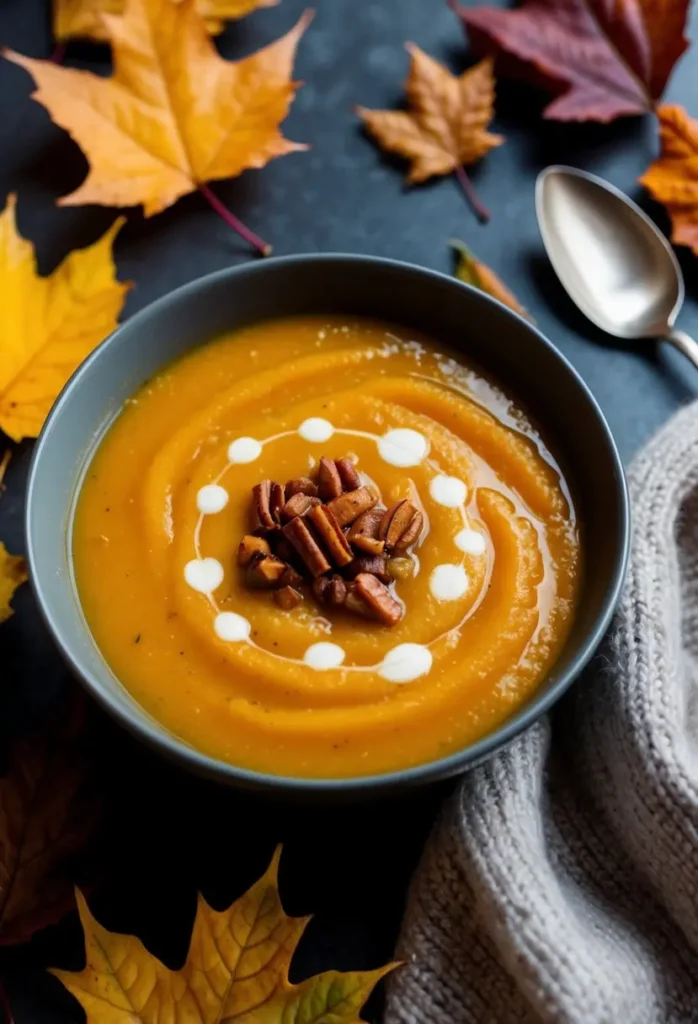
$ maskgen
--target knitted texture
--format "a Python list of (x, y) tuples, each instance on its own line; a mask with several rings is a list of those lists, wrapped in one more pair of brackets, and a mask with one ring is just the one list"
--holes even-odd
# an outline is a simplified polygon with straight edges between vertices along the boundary
[(397, 955), (407, 962), (390, 986), (385, 1024), (493, 1024), (559, 1022), (566, 1024), (698, 1024), (698, 403), (676, 414), (637, 458), (628, 473), (634, 520), (629, 577), (611, 633), (593, 667), (560, 704), (550, 721), (540, 722), (484, 765), (467, 774), (440, 818), (413, 883)]

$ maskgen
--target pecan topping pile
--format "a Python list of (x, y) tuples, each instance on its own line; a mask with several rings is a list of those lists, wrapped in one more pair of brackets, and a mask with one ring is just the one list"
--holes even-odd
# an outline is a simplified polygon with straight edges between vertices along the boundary
[(363, 484), (350, 458), (334, 461), (322, 456), (314, 479), (302, 476), (283, 485), (266, 479), (252, 488), (251, 533), (243, 537), (238, 550), (238, 565), (244, 570), (248, 586), (272, 590), (276, 603), (286, 611), (298, 606), (309, 593), (323, 607), (346, 610), (392, 627), (402, 618), (404, 608), (389, 588), (397, 575), (405, 575), (411, 564), (405, 556), (421, 535), (424, 523), (422, 512), (406, 498), (387, 510), (378, 504), (378, 496)]

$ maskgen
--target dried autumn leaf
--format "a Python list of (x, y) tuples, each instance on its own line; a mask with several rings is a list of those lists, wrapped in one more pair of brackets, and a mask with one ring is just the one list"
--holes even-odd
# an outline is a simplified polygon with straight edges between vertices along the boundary
[(120, 218), (93, 246), (70, 253), (48, 278), (38, 276), (33, 246), (17, 233), (15, 213), (16, 199), (10, 195), (5, 211), (0, 216), (0, 278), (3, 283), (3, 300), (0, 306), (0, 429), (16, 441), (37, 436), (57, 395), (73, 372), (91, 351), (115, 328), (129, 284), (116, 281), (111, 245), (124, 220)]
[[(108, 41), (109, 36), (103, 18), (104, 14), (119, 16), (123, 14), (124, 0), (54, 0), (53, 30), (55, 38), (63, 43), (76, 38), (89, 38), (101, 42)], [(223, 30), (225, 21), (241, 19), (259, 8), (275, 6), (278, 0), (197, 0), (197, 7), (206, 24), (207, 31), (213, 34), (218, 34)]]
[(12, 451), (8, 448), (0, 461), (0, 491), (1, 493), (5, 486), (4, 481), (5, 474), (12, 456)]
[(13, 613), (10, 603), (16, 589), (28, 579), (24, 557), (10, 555), (1, 541), (0, 544), (0, 623), (10, 617)]
[(7, 775), (0, 780), (0, 944), (6, 945), (24, 942), (37, 930), (57, 921), (74, 905), (74, 868), (98, 819), (98, 806), (80, 746), (77, 721), (55, 723), (52, 719), (50, 726), (37, 735), (15, 745)]
[(86, 966), (82, 972), (51, 971), (79, 1001), (87, 1014), (87, 1024), (161, 1024), (164, 1020), (193, 1024), (233, 1023), (247, 1024), (357, 1024), (359, 1012), (377, 982), (397, 965), (393, 964), (371, 971), (342, 973), (331, 970), (293, 986), (288, 980), (288, 966), (308, 920), (286, 916), (278, 896), (278, 850), (264, 876), (226, 911), (216, 912), (200, 896), (186, 963), (180, 971), (168, 971), (135, 937), (108, 932), (93, 918), (81, 893), (76, 896), (86, 941)]
[(513, 294), (504, 284), (491, 268), (476, 258), (463, 242), (453, 239), (450, 244), (456, 254), (456, 264), (455, 275), (460, 281), (475, 287), (497, 299), (517, 313), (531, 320), (529, 315)]
[(360, 106), (355, 109), (381, 147), (409, 159), (412, 163), (406, 180), (411, 184), (420, 183), (431, 177), (454, 173), (481, 220), (488, 220), (487, 212), (477, 199), (462, 165), (472, 165), (490, 150), (504, 142), (504, 138), (486, 131), (493, 116), (494, 80), (491, 60), (486, 59), (460, 76), (453, 75), (445, 67), (412, 44), (406, 44), (412, 60), (406, 86), (409, 111), (370, 110)]
[(684, 31), (690, 0), (526, 0), (518, 10), (511, 11), (484, 7), (461, 7), (451, 0), (452, 5), (467, 27), (474, 46), (481, 52), (499, 51), (516, 60), (523, 72), (558, 96), (544, 111), (546, 117), (561, 120), (608, 122), (622, 115), (642, 114), (652, 109), (662, 94), (675, 64), (688, 45)]
[(270, 248), (224, 208), (205, 182), (234, 177), (251, 168), (261, 168), (273, 158), (308, 148), (284, 138), (278, 127), (287, 114), (297, 87), (291, 80), (295, 51), (311, 17), (306, 13), (289, 33), (261, 51), (236, 62), (224, 60), (217, 52), (193, 0), (126, 0), (123, 17), (105, 16), (113, 50), (114, 74), (110, 79), (5, 51), (5, 56), (29, 71), (38, 87), (33, 97), (45, 106), (54, 121), (67, 130), (82, 149), (91, 165), (88, 177), (76, 191), (60, 200), (61, 205), (99, 204), (119, 206), (143, 205), (146, 217), (158, 213), (197, 187), (227, 222), (263, 254)]
[(659, 158), (652, 163), (640, 180), (655, 198), (665, 205), (672, 222), (672, 241), (677, 244), (689, 246), (698, 256), (698, 120), (691, 118), (680, 105), (662, 105), (657, 110), (660, 127), (661, 152)]

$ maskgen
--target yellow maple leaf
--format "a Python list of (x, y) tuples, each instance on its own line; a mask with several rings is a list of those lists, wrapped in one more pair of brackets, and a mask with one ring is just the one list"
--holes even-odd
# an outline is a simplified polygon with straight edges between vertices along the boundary
[(378, 981), (398, 965), (360, 972), (326, 972), (293, 986), (288, 980), (288, 966), (308, 919), (287, 917), (282, 907), (278, 890), (278, 864), (280, 853), (278, 849), (266, 874), (226, 911), (216, 912), (200, 896), (187, 960), (181, 970), (171, 972), (146, 950), (138, 938), (108, 932), (92, 916), (82, 895), (77, 893), (78, 907), (85, 935), (86, 965), (82, 972), (51, 971), (81, 1003), (89, 1024), (161, 1024), (164, 1020), (188, 1024), (323, 1024), (358, 1024), (360, 1010)]
[(311, 17), (306, 13), (289, 33), (264, 49), (235, 63), (219, 56), (193, 0), (126, 0), (123, 17), (105, 16), (113, 50), (114, 74), (110, 79), (5, 51), (5, 56), (30, 72), (38, 87), (32, 96), (45, 106), (54, 121), (68, 131), (85, 153), (91, 167), (87, 179), (76, 191), (58, 201), (63, 205), (94, 203), (119, 206), (143, 205), (146, 216), (158, 213), (185, 194), (198, 188), (230, 225), (265, 254), (270, 249), (221, 205), (205, 182), (234, 177), (249, 168), (261, 168), (273, 158), (308, 148), (284, 138), (278, 127), (287, 114), (298, 85), (291, 80), (296, 47)]
[[(54, 37), (63, 43), (75, 38), (90, 38), (101, 42), (108, 41), (109, 36), (103, 19), (104, 15), (122, 15), (124, 6), (124, 0), (54, 0)], [(276, 5), (279, 0), (197, 0), (198, 9), (204, 20), (208, 31), (213, 34), (218, 34), (223, 30), (225, 21), (241, 19), (257, 9)]]
[(677, 244), (688, 246), (698, 255), (698, 120), (690, 117), (682, 106), (672, 104), (666, 104), (659, 107), (656, 112), (659, 120), (661, 147), (660, 157), (652, 163), (640, 180), (656, 200), (664, 204), (672, 222), (672, 241)]
[(70, 253), (49, 277), (38, 277), (33, 246), (18, 234), (15, 217), (16, 199), (12, 194), (0, 219), (0, 278), (3, 284), (3, 300), (0, 304), (0, 429), (15, 440), (37, 436), (58, 393), (81, 362), (114, 328), (130, 284), (116, 281), (112, 252), (113, 241), (123, 222), (121, 217), (93, 246)]
[(3, 543), (0, 541), (0, 623), (10, 617), (13, 613), (10, 602), (18, 586), (27, 580), (27, 574), (25, 561), (22, 557), (9, 555)]
[(463, 167), (474, 163), (494, 147), (501, 145), (505, 139), (486, 130), (493, 116), (494, 88), (493, 62), (488, 57), (460, 76), (453, 75), (442, 65), (413, 44), (406, 44), (411, 60), (406, 90), (409, 109), (405, 111), (373, 110), (362, 107), (355, 108), (367, 129), (384, 149), (399, 154), (412, 162), (407, 177), (408, 184), (422, 183), (431, 177), (454, 173), (480, 218), (485, 221), (489, 216), (477, 199)]

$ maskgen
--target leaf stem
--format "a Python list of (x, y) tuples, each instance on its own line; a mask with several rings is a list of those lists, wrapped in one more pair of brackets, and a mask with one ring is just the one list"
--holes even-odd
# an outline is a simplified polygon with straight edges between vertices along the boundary
[(464, 169), (461, 165), (457, 165), (454, 171), (455, 176), (473, 210), (481, 223), (487, 223), (490, 217), (489, 211), (482, 205), (475, 192), (473, 185)]
[(227, 208), (206, 184), (201, 183), (198, 187), (201, 193), (213, 208), (226, 223), (244, 239), (257, 249), (261, 255), (268, 256), (272, 251), (272, 247), (252, 231), (231, 212)]
[(0, 1011), (2, 1014), (3, 1024), (15, 1024), (15, 1022), (11, 1007), (2, 981), (0, 978)]
[(49, 61), (56, 64), (62, 64), (66, 53), (66, 42), (59, 42), (56, 46), (51, 55)]

